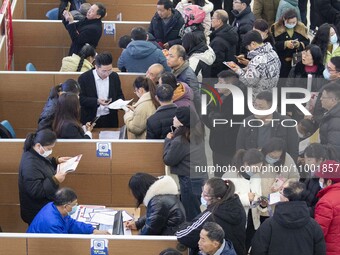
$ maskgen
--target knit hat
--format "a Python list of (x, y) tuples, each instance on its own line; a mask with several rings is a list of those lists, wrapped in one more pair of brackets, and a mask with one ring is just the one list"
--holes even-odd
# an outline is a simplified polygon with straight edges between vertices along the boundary
[(340, 163), (336, 161), (332, 160), (327, 160), (322, 163), (321, 164), (317, 172), (316, 171), (316, 176), (320, 178), (323, 178), (331, 180), (333, 183), (337, 183), (340, 182)]
[(179, 121), (183, 124), (183, 126), (190, 128), (190, 108), (188, 107), (177, 107), (175, 115)]

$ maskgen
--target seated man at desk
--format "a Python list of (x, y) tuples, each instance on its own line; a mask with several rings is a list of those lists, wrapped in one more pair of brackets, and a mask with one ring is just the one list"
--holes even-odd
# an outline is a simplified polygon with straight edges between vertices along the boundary
[(35, 217), (33, 221), (29, 227), (26, 233), (44, 233), (67, 234), (108, 234), (108, 231), (100, 231), (95, 229), (92, 225), (76, 221), (69, 216), (76, 212), (78, 204), (77, 199), (77, 195), (72, 189), (68, 188), (61, 188), (56, 192), (54, 202), (51, 202), (45, 205)]

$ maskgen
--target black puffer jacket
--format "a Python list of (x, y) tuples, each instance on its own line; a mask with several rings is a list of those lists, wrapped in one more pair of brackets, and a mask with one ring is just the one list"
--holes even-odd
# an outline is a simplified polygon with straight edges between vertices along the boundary
[(340, 153), (340, 103), (339, 103), (335, 106), (324, 115), (321, 121), (320, 126), (320, 142), (321, 144), (330, 145), (334, 146), (339, 155)]
[(274, 216), (264, 221), (255, 234), (252, 243), (251, 255), (257, 255), (271, 254), (280, 255), (326, 255), (326, 246), (322, 230), (318, 223), (310, 217), (305, 201), (292, 201), (290, 202), (281, 202), (276, 206)]
[(44, 129), (51, 129), (52, 131), (52, 125), (54, 118), (56, 106), (58, 101), (58, 97), (53, 97), (55, 88), (52, 88), (50, 92), (50, 95), (47, 102), (46, 103), (40, 116), (38, 122), (38, 131)]
[(218, 29), (213, 31), (210, 36), (211, 41), (210, 46), (214, 51), (216, 56), (215, 62), (213, 64), (211, 68), (211, 77), (217, 77), (218, 73), (226, 69), (226, 66), (222, 63), (225, 61), (235, 61), (236, 50), (236, 46), (238, 42), (238, 36), (236, 28), (232, 27), (227, 23)]
[(234, 197), (228, 200), (224, 201), (220, 204), (215, 206), (210, 204), (207, 209), (195, 218), (189, 225), (187, 224), (181, 226), (181, 230), (179, 230), (176, 234), (178, 241), (191, 249), (191, 254), (196, 254), (198, 251), (198, 242), (200, 238), (200, 232), (202, 229), (205, 222), (215, 222), (219, 224), (223, 229), (225, 233), (225, 238), (230, 240), (233, 244), (236, 252), (238, 255), (242, 255), (246, 254), (245, 249), (245, 241), (246, 233), (245, 229), (246, 221), (246, 217), (245, 212), (238, 195), (234, 195)]
[(55, 193), (59, 187), (54, 180), (53, 177), (55, 175), (57, 166), (55, 158), (45, 158), (38, 154), (34, 149), (31, 149), (23, 153), (19, 168), (19, 180), (18, 178), (21, 217), (25, 223), (30, 224), (40, 209), (53, 199)]
[(317, 12), (315, 13), (318, 14), (318, 26), (322, 25), (324, 23), (328, 23), (337, 25), (337, 24), (340, 20), (340, 1), (338, 0), (315, 0), (316, 8)]
[(313, 177), (315, 178), (310, 178), (306, 179), (304, 183), (305, 183), (307, 193), (305, 198), (304, 200), (306, 201), (310, 214), (311, 217), (314, 217), (314, 214), (315, 206), (318, 201), (317, 195), (321, 188), (319, 184), (319, 178)]
[(169, 176), (164, 176), (152, 185), (151, 185), (146, 194), (143, 202), (147, 209), (146, 216), (140, 218), (136, 223), (137, 229), (141, 229), (140, 232), (143, 235), (173, 235), (178, 229), (179, 225), (185, 221), (185, 213), (184, 208), (177, 195), (178, 191), (177, 185), (173, 179)]

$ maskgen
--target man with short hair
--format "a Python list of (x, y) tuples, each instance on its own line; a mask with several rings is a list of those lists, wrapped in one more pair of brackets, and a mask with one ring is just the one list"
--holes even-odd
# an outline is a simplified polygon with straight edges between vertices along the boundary
[[(247, 32), (252, 30), (255, 19), (255, 17), (251, 10), (250, 5), (251, 0), (234, 0), (233, 3), (233, 10), (231, 11), (235, 18), (234, 23), (233, 21), (232, 26), (237, 28), (237, 30), (239, 38), (239, 42), (238, 46), (244, 45), (243, 44), (243, 37)], [(240, 47), (238, 47), (237, 50), (237, 54), (241, 53), (240, 52)]]
[(314, 219), (310, 217), (308, 208), (303, 198), (305, 194), (305, 186), (303, 183), (297, 182), (289, 182), (280, 195), (281, 201), (276, 205), (273, 217), (266, 219), (257, 230), (252, 241), (251, 255), (270, 254), (285, 255), (289, 254), (300, 255), (326, 255), (326, 249), (325, 240), (320, 226)]
[(235, 72), (239, 75), (239, 80), (243, 83), (248, 87), (253, 87), (253, 99), (259, 93), (263, 91), (271, 91), (275, 87), (276, 87), (279, 80), (280, 74), (281, 63), (279, 58), (277, 54), (273, 49), (270, 43), (264, 43), (261, 34), (257, 31), (253, 30), (246, 33), (243, 38), (243, 44), (249, 52), (247, 57), (251, 59), (245, 69), (240, 68), (239, 66), (234, 63), (229, 67)]
[(172, 69), (172, 73), (176, 76), (177, 80), (184, 82), (190, 86), (193, 91), (194, 95), (194, 103), (197, 114), (201, 112), (200, 108), (201, 104), (200, 91), (199, 93), (200, 86), (197, 77), (192, 69), (189, 65), (189, 63), (186, 57), (186, 52), (183, 46), (179, 45), (174, 45), (169, 49), (169, 53), (167, 58), (167, 62), (168, 66)]
[(147, 132), (146, 139), (164, 139), (170, 131), (171, 133), (171, 127), (173, 123), (173, 119), (175, 115), (177, 107), (172, 101), (173, 93), (174, 93), (173, 89), (170, 85), (166, 84), (162, 84), (157, 87), (156, 92), (156, 97), (160, 105), (154, 114), (150, 116), (147, 120)]
[(88, 11), (91, 7), (91, 4), (89, 3), (84, 3), (80, 5), (79, 10), (73, 10), (69, 12), (73, 15), (74, 20), (78, 20), (82, 21), (85, 20)]
[(225, 61), (230, 61), (235, 60), (236, 50), (236, 46), (238, 42), (238, 36), (236, 28), (233, 27), (228, 24), (229, 17), (227, 12), (223, 10), (216, 10), (213, 15), (211, 21), (211, 25), (213, 29), (212, 33), (210, 35), (210, 47), (214, 50), (216, 57), (215, 61), (211, 68), (211, 77), (216, 78), (217, 74), (226, 69), (226, 66), (222, 63)]
[(320, 124), (320, 143), (322, 144), (335, 146), (334, 147), (340, 156), (340, 147), (340, 85), (334, 82), (324, 86), (323, 91), (321, 97), (321, 103), (322, 107), (327, 111), (322, 118)]
[(340, 233), (339, 229), (340, 221), (340, 171), (339, 162), (332, 160), (327, 160), (321, 164), (318, 172), (316, 172), (316, 176), (320, 178), (319, 181), (322, 188), (317, 195), (319, 199), (316, 205), (315, 210), (315, 219), (320, 225), (324, 234), (326, 243), (327, 254), (331, 255), (335, 255), (340, 254), (340, 248), (339, 244), (340, 240)]
[(109, 234), (105, 231), (96, 230), (91, 224), (87, 224), (82, 222), (79, 222), (69, 217), (77, 211), (78, 203), (76, 193), (72, 189), (63, 187), (57, 191), (54, 198), (54, 202), (50, 202), (43, 207), (35, 217), (28, 229), (26, 233), (43, 233), (66, 234)]
[[(256, 115), (252, 114), (244, 120), (244, 126), (241, 122), (237, 137), (236, 144), (236, 150), (243, 149), (257, 148), (260, 149), (267, 143), (270, 138), (275, 137), (283, 139), (286, 143), (287, 148), (287, 152), (294, 160), (296, 163), (298, 156), (298, 147), (299, 141), (297, 132), (295, 127), (289, 127), (282, 125), (282, 121), (287, 121), (287, 124), (292, 122), (287, 120), (291, 118), (282, 115), (275, 111), (271, 114), (267, 115)], [(254, 104), (254, 108), (258, 110), (267, 110), (271, 109), (272, 104), (273, 100), (272, 97), (272, 93), (267, 91), (263, 91), (257, 95)], [(258, 120), (255, 124), (253, 120)], [(261, 125), (257, 122), (260, 122), (264, 125)]]
[(81, 114), (81, 122), (85, 124), (94, 120), (95, 118), (100, 116), (96, 123), (96, 127), (118, 127), (118, 117), (117, 110), (108, 109), (109, 104), (119, 99), (125, 99), (121, 89), (121, 85), (119, 77), (117, 73), (113, 72), (112, 67), (112, 55), (108, 52), (99, 53), (95, 58), (95, 69), (90, 70), (80, 75), (78, 79), (81, 90), (80, 94)]
[(128, 45), (127, 47), (122, 53), (118, 60), (118, 68), (121, 70), (125, 69), (128, 72), (136, 72), (145, 73), (150, 65), (157, 63), (161, 63), (166, 71), (172, 70), (167, 66), (166, 59), (162, 51), (155, 45), (151, 42), (148, 41), (148, 35), (146, 30), (142, 27), (137, 27), (132, 29), (131, 34), (132, 41)]
[(90, 8), (87, 13), (85, 21), (74, 22), (74, 18), (70, 12), (66, 10), (63, 13), (64, 18), (63, 23), (69, 34), (72, 42), (69, 52), (69, 57), (74, 53), (78, 55), (82, 47), (87, 43), (91, 45), (96, 48), (101, 37), (102, 33), (102, 19), (106, 14), (106, 10), (105, 6), (101, 3), (94, 3)]
[(152, 80), (156, 86), (159, 82), (159, 79), (164, 72), (164, 67), (160, 64), (156, 63), (156, 64), (151, 65), (148, 69), (146, 73), (146, 78), (148, 78)]
[(177, 39), (180, 39), (179, 33), (181, 28), (184, 24), (184, 20), (181, 14), (177, 10), (173, 8), (173, 3), (169, 0), (158, 0), (157, 5), (157, 11), (151, 21), (148, 32), (152, 34), (158, 44), (163, 48), (168, 49), (175, 43)]
[[(323, 73), (324, 77), (326, 80), (337, 82), (338, 86), (340, 86), (340, 56), (336, 56), (336, 57), (331, 58), (329, 62), (327, 64), (325, 69)], [(315, 105), (313, 113), (313, 119), (319, 124), (326, 110), (322, 107), (321, 102), (321, 97), (324, 87), (324, 85), (319, 91), (319, 92)]]
[(198, 243), (201, 255), (236, 255), (233, 245), (229, 240), (225, 241), (225, 233), (221, 226), (214, 222), (206, 222), (203, 226), (203, 227), (200, 233), (200, 238)]

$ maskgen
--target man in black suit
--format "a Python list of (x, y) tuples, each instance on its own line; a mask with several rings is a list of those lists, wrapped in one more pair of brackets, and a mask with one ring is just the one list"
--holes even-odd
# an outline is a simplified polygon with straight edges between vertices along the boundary
[(90, 70), (80, 75), (78, 79), (81, 89), (80, 95), (81, 113), (81, 122), (84, 124), (93, 120), (96, 116), (100, 116), (96, 123), (96, 128), (109, 127), (118, 127), (118, 117), (117, 110), (112, 110), (108, 108), (109, 104), (119, 99), (125, 99), (121, 89), (121, 85), (119, 77), (117, 73), (113, 72), (112, 67), (112, 57), (111, 53), (105, 52), (97, 55), (95, 58), (95, 69)]
[(66, 10), (64, 11), (63, 16), (64, 16), (63, 23), (69, 34), (72, 42), (69, 52), (70, 57), (73, 53), (78, 54), (82, 47), (87, 43), (96, 48), (101, 37), (102, 33), (102, 23), (101, 19), (106, 16), (106, 9), (104, 5), (100, 3), (96, 3), (92, 5), (87, 13), (85, 20), (77, 22), (74, 22), (74, 18), (70, 12)]

